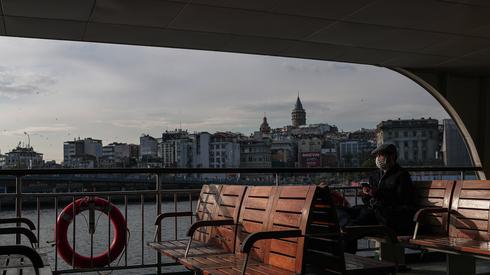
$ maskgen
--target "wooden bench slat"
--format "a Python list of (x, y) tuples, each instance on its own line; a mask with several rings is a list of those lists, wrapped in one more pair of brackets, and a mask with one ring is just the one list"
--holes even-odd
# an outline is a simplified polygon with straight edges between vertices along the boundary
[(462, 189), (476, 189), (483, 190), (490, 189), (490, 181), (480, 180), (467, 180), (463, 181)]
[(419, 189), (415, 189), (417, 190), (415, 191), (418, 196), (422, 198), (444, 198), (446, 190), (447, 189), (436, 189), (423, 188)]
[(293, 198), (302, 199), (306, 198), (309, 192), (309, 188), (305, 188), (305, 186), (287, 186), (287, 188), (281, 188), (279, 192), (279, 197), (280, 199)]
[(483, 200), (477, 199), (479, 200), (473, 199), (466, 199), (460, 198), (459, 201), (458, 205), (458, 209), (464, 208), (475, 209), (483, 209), (488, 210), (490, 205), (489, 202), (489, 200)]
[(448, 185), (452, 185), (453, 183), (453, 181), (449, 180), (435, 180), (433, 181), (424, 181), (414, 182), (414, 187), (417, 188), (441, 188), (443, 189), (447, 188)]

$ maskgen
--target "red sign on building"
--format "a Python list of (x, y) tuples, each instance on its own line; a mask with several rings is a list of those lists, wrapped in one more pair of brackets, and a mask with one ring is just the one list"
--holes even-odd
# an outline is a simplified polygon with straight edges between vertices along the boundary
[(321, 167), (321, 159), (320, 152), (303, 152), (305, 153), (301, 153), (301, 165), (302, 167), (311, 168)]

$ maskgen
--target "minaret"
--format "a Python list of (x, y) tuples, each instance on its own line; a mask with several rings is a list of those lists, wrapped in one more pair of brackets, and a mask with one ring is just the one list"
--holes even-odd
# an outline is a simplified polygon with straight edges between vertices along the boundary
[(305, 109), (304, 111), (299, 95), (299, 91), (295, 107), (292, 112), (292, 126), (294, 127), (298, 127), (302, 125), (306, 125), (306, 114)]
[(263, 134), (270, 134), (271, 130), (271, 129), (267, 121), (267, 119), (264, 113), (263, 121), (261, 125), (260, 126), (260, 132)]

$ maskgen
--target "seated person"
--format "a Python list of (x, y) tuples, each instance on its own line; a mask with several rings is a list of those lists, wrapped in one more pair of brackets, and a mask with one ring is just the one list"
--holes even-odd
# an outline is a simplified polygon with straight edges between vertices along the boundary
[[(411, 179), (410, 174), (397, 163), (397, 152), (396, 147), (392, 144), (383, 144), (371, 152), (379, 170), (369, 178), (369, 185), (363, 186), (361, 195), (364, 205), (352, 208), (338, 208), (338, 212), (340, 227), (362, 225), (384, 225), (390, 228), (399, 235), (405, 235), (413, 232), (413, 216), (415, 212), (414, 201), (414, 191)], [(355, 252), (357, 244), (357, 240), (346, 241), (346, 250), (350, 252)]]

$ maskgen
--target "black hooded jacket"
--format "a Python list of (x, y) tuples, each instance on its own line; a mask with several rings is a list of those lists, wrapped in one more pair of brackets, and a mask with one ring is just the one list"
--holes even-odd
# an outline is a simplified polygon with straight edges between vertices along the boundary
[(410, 175), (407, 171), (402, 168), (397, 164), (385, 173), (381, 170), (374, 174), (369, 179), (370, 185), (373, 191), (373, 196), (364, 196), (363, 199), (364, 204), (372, 208), (379, 223), (390, 227), (399, 234), (407, 234), (413, 231), (413, 216), (415, 212), (414, 197), (414, 190)]

